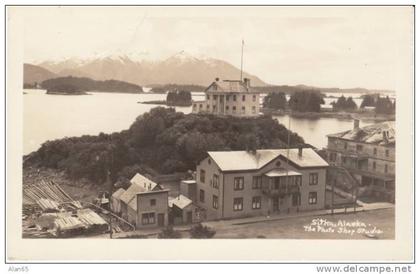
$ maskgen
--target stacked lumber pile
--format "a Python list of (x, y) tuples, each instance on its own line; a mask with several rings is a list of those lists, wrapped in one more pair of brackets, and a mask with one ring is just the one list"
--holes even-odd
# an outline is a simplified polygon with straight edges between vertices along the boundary
[(60, 211), (59, 207), (59, 203), (53, 200), (45, 199), (46, 198), (42, 198), (38, 200), (37, 199), (37, 203), (40, 207), (43, 212), (58, 212)]
[(54, 228), (51, 232), (56, 235), (54, 236), (61, 237), (69, 237), (82, 234), (84, 232), (86, 228), (85, 226), (78, 218), (70, 216), (71, 217), (67, 217), (57, 218), (54, 222)]
[(79, 220), (83, 223), (89, 232), (102, 233), (108, 230), (109, 227), (107, 222), (95, 212), (92, 210), (88, 208), (84, 209), (81, 209), (77, 211), (77, 216)]
[(23, 200), (24, 204), (36, 204), (41, 199), (46, 199), (54, 201), (60, 203), (68, 202), (72, 202), (73, 200), (59, 185), (52, 182), (46, 182), (44, 181), (36, 184), (26, 185), (23, 186)]

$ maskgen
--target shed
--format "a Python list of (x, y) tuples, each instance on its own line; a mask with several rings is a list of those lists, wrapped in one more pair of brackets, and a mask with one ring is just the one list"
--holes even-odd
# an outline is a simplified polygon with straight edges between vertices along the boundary
[(200, 220), (199, 208), (192, 202), (192, 200), (181, 194), (174, 198), (169, 196), (168, 203), (170, 208), (171, 220), (174, 225), (185, 224), (189, 224), (199, 222)]

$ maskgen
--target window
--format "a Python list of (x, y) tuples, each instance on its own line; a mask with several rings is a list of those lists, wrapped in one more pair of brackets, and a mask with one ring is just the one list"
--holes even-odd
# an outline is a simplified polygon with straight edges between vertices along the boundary
[(236, 113), (236, 106), (233, 106), (232, 108), (232, 112), (235, 113)]
[(211, 159), (209, 157), (208, 162), (208, 164), (211, 165)]
[(347, 157), (342, 157), (342, 161), (345, 165), (347, 159), (345, 158)]
[(233, 101), (236, 101), (236, 95), (233, 95)]
[(214, 174), (213, 177), (213, 188), (214, 188), (218, 189), (219, 187), (219, 176), (216, 174)]
[(199, 108), (202, 109), (203, 107), (203, 105), (201, 104), (199, 104)]
[(256, 95), (253, 95), (252, 99), (254, 103), (256, 100)]
[(252, 106), (252, 113), (255, 114), (256, 112), (256, 107), (254, 106)]
[(278, 161), (275, 163), (276, 167), (280, 167), (281, 166), (281, 162), (279, 161)]
[(214, 209), (218, 209), (218, 196), (214, 195), (213, 196), (213, 207)]
[(386, 163), (384, 167), (384, 172), (387, 173), (388, 173), (388, 166)]
[(358, 151), (362, 151), (363, 150), (363, 146), (361, 145), (356, 145), (356, 150)]
[(336, 160), (337, 154), (333, 152), (331, 153), (330, 154), (330, 160), (331, 162), (335, 162)]
[(309, 185), (317, 185), (318, 183), (318, 173), (310, 173), (309, 176)]
[(316, 204), (317, 202), (317, 192), (309, 192), (309, 201), (308, 199), (309, 204)]
[(197, 107), (197, 105), (195, 104), (193, 104), (193, 109), (196, 109)]
[(252, 209), (260, 209), (261, 207), (261, 198), (260, 196), (256, 196), (252, 198)]
[(296, 176), (296, 177), (295, 181), (296, 185), (302, 186), (302, 177), (300, 176)]
[(230, 95), (226, 95), (226, 101), (229, 101), (230, 97)]
[(348, 146), (346, 142), (344, 142), (344, 149), (347, 150), (347, 146)]
[(229, 106), (226, 106), (226, 110), (228, 111), (229, 110)]
[(372, 165), (373, 170), (376, 170), (376, 162), (373, 162)]
[(217, 95), (213, 95), (213, 100), (217, 100)]
[(213, 105), (213, 112), (217, 111), (216, 110), (216, 105)]
[(207, 95), (207, 100), (210, 100), (210, 95)]
[(200, 201), (200, 202), (204, 203), (205, 201), (205, 194), (204, 190), (200, 189), (199, 197)]
[(242, 106), (242, 112), (244, 115), (245, 111), (245, 106)]
[(244, 188), (244, 177), (235, 177), (234, 180), (234, 190), (243, 190)]
[(234, 198), (233, 206), (233, 210), (236, 211), (242, 211), (243, 209), (243, 198)]
[(385, 153), (386, 157), (389, 157), (389, 150), (387, 149), (386, 148)]
[(242, 95), (242, 101), (245, 101), (246, 99), (246, 95)]
[(373, 150), (373, 154), (376, 155), (377, 155), (377, 148), (374, 148)]
[(210, 109), (210, 105), (207, 105), (206, 108), (209, 109)]
[(280, 179), (279, 177), (275, 177), (273, 182), (273, 186), (272, 188), (277, 190), (278, 189), (280, 188)]
[(262, 187), (262, 176), (253, 176), (252, 189), (261, 189)]
[(154, 224), (155, 222), (155, 213), (143, 213), (142, 216), (142, 224), (145, 225), (150, 224)]
[(201, 169), (200, 172), (200, 182), (205, 183), (205, 170)]
[(155, 206), (156, 204), (156, 199), (151, 199), (150, 202), (150, 206)]

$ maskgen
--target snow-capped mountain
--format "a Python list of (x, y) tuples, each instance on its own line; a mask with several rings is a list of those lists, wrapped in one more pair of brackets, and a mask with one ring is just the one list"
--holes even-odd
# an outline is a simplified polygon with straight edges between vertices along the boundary
[[(238, 79), (240, 76), (240, 70), (234, 66), (222, 60), (200, 56), (194, 56), (182, 51), (163, 60), (151, 60), (146, 58), (142, 58), (143, 54), (106, 54), (94, 56), (90, 58), (82, 59), (71, 58), (57, 61), (43, 61), (36, 64), (61, 76), (66, 76), (89, 77), (96, 80), (107, 80), (112, 79), (129, 82), (144, 86), (156, 84), (192, 84), (205, 86), (210, 84), (217, 77), (224, 79)], [(267, 85), (262, 80), (255, 76), (245, 72), (242, 76), (250, 78), (253, 86), (262, 86)]]

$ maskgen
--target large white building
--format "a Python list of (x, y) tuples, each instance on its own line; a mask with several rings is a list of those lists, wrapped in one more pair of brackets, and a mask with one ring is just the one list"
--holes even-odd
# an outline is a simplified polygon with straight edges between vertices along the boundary
[(293, 148), (288, 151), (287, 149), (264, 149), (253, 152), (243, 151), (226, 151), (208, 152), (208, 156), (197, 165), (196, 194), (197, 205), (205, 210), (204, 219), (208, 220), (242, 218), (256, 216), (293, 213), (299, 211), (316, 210), (325, 208), (326, 174), (328, 163), (323, 159), (311, 148)]
[(214, 82), (204, 91), (206, 96), (204, 101), (199, 101), (193, 102), (193, 113), (209, 113), (217, 115), (227, 115), (245, 117), (250, 117), (259, 115), (260, 107), (259, 92), (251, 88), (250, 83), (250, 79), (246, 78), (243, 81), (239, 80), (220, 80), (217, 77)]

